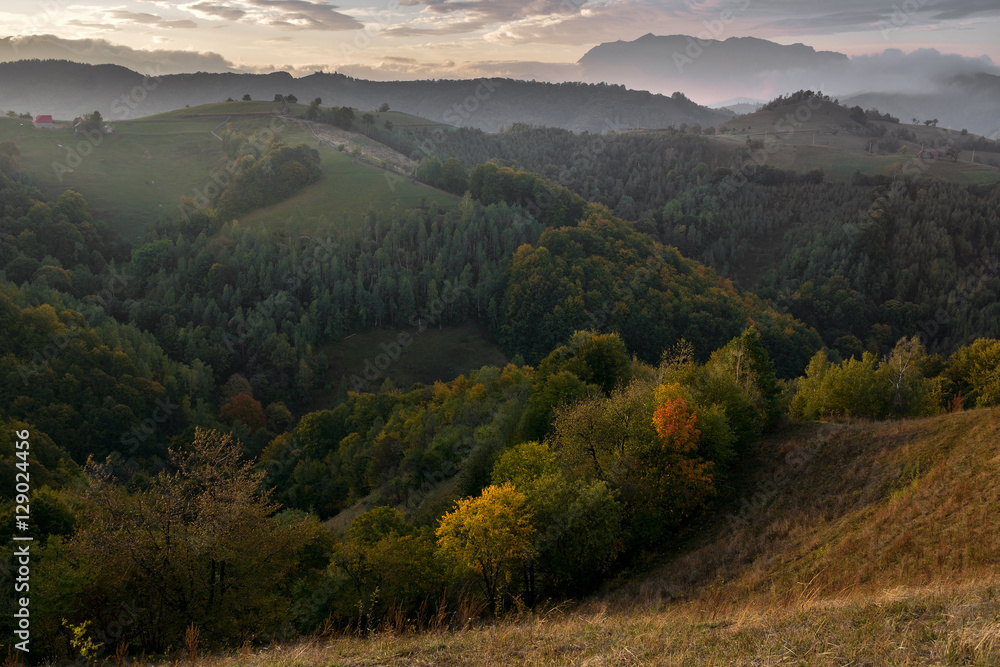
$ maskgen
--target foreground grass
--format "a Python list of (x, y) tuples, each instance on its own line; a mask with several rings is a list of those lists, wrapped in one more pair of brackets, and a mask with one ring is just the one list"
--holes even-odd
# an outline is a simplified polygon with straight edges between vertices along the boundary
[(367, 638), (348, 637), (320, 638), (198, 661), (206, 667), (254, 666), (265, 667), (298, 667), (328, 665), (480, 665), (484, 667), (518, 665), (908, 665), (997, 665), (1000, 661), (1000, 605), (995, 584), (980, 583), (957, 590), (897, 589), (875, 597), (799, 603), (788, 607), (743, 607), (709, 611), (698, 603), (638, 610), (617, 610), (606, 604), (592, 604), (564, 613), (560, 612), (460, 631), (416, 634), (379, 633)]
[(763, 443), (760, 459), (748, 477), (740, 499), (722, 512), (715, 524), (707, 527), (681, 553), (643, 579), (633, 579), (611, 595), (620, 606), (636, 600), (687, 600), (699, 598), (720, 604), (789, 606), (804, 600), (877, 597), (894, 588), (929, 588), (944, 590), (995, 577), (1000, 559), (1000, 409), (992, 408), (917, 420), (851, 424), (798, 424)]

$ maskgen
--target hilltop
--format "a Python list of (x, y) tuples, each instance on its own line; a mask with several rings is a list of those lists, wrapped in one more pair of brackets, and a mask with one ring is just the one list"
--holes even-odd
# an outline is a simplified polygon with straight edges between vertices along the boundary
[(578, 61), (585, 80), (602, 80), (666, 94), (678, 91), (717, 108), (728, 104), (722, 101), (740, 96), (762, 99), (821, 84), (824, 92), (838, 97), (849, 106), (876, 107), (906, 120), (915, 116), (923, 120), (937, 117), (943, 124), (996, 138), (1000, 132), (996, 112), (1000, 102), (1000, 70), (988, 59), (964, 58), (925, 48), (906, 53), (890, 48), (880, 54), (850, 57), (840, 52), (820, 51), (801, 43), (781, 44), (753, 37), (728, 37), (727, 23), (745, 7), (733, 7), (704, 22), (705, 29), (696, 36), (647, 34), (633, 41), (608, 42), (595, 46)]
[[(96, 214), (127, 239), (138, 241), (157, 220), (176, 218), (181, 197), (197, 197), (215, 186), (214, 176), (224, 175), (228, 162), (218, 133), (228, 126), (249, 134), (269, 127), (287, 144), (305, 143), (320, 150), (321, 179), (283, 202), (245, 215), (241, 223), (268, 229), (283, 229), (288, 220), (297, 221), (298, 232), (312, 234), (330, 225), (357, 224), (369, 208), (376, 210), (432, 204), (451, 207), (455, 197), (408, 178), (414, 162), (365, 136), (360, 126), (351, 132), (283, 116), (281, 105), (270, 102), (232, 102), (177, 109), (153, 116), (111, 123), (113, 131), (94, 142), (75, 135), (69, 121), (59, 122), (54, 130), (38, 130), (26, 119), (0, 117), (0, 141), (11, 140), (18, 146), (25, 169), (34, 173), (38, 186), (53, 197), (70, 188), (83, 194)], [(393, 111), (375, 115), (378, 124), (389, 122), (400, 126), (433, 125), (424, 119)], [(291, 105), (290, 112), (301, 116), (304, 105)]]
[(144, 74), (116, 66), (95, 66), (65, 61), (19, 61), (0, 64), (0, 109), (70, 118), (97, 109), (109, 120), (124, 120), (199, 105), (250, 95), (255, 100), (273, 100), (277, 94), (293, 94), (303, 101), (321, 98), (328, 104), (372, 110), (387, 102), (391, 108), (435, 121), (494, 131), (518, 122), (598, 132), (613, 129), (666, 127), (684, 122), (715, 125), (731, 115), (681, 99), (628, 89), (620, 85), (572, 83), (557, 84), (501, 79), (375, 82), (335, 73), (317, 73), (297, 79), (284, 71), (269, 74), (203, 73), (167, 75)]
[[(804, 172), (820, 167), (830, 179), (848, 180), (855, 171), (871, 174), (888, 174), (895, 171), (910, 175), (920, 174), (965, 184), (992, 183), (1000, 179), (1000, 156), (995, 143), (964, 130), (939, 127), (940, 121), (911, 123), (912, 118), (896, 118), (871, 107), (846, 106), (838, 101), (805, 92), (777, 98), (756, 111), (735, 117), (715, 128), (714, 140), (726, 143), (760, 141), (767, 145), (767, 163), (773, 166)], [(957, 159), (953, 161), (945, 154), (951, 146), (958, 150)], [(941, 159), (926, 159), (931, 151), (939, 151)], [(928, 150), (921, 161), (915, 159), (923, 147)]]
[(681, 34), (667, 35), (647, 34), (633, 41), (618, 41), (599, 44), (585, 53), (578, 62), (588, 79), (620, 82), (629, 86), (657, 92), (680, 90), (687, 93), (707, 87), (718, 86), (741, 91), (735, 94), (753, 94), (748, 90), (744, 92), (747, 83), (778, 73), (787, 74), (794, 70), (825, 68), (844, 64), (849, 60), (845, 54), (828, 51), (819, 51), (802, 44), (785, 45), (753, 37), (730, 37), (724, 40), (708, 38), (707, 30), (696, 37)]
[(758, 458), (737, 495), (715, 523), (691, 535), (658, 565), (650, 565), (575, 606), (552, 605), (549, 610), (458, 631), (434, 631), (416, 635), (391, 625), (368, 639), (341, 635), (206, 660), (207, 666), (252, 665), (555, 664), (773, 664), (790, 660), (796, 664), (995, 664), (1000, 657), (999, 603), (996, 568), (1000, 547), (995, 521), (1000, 511), (1000, 409), (990, 408), (923, 419), (877, 423), (793, 423), (760, 444)]

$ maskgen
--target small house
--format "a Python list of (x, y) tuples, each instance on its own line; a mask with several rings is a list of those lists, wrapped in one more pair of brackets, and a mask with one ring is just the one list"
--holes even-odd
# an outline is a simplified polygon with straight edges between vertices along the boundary
[(53, 117), (50, 115), (37, 115), (34, 119), (33, 124), (35, 128), (42, 129), (54, 129), (54, 124)]
[(937, 150), (930, 150), (926, 149), (922, 146), (920, 151), (916, 155), (917, 158), (924, 159), (941, 159), (942, 155), (941, 151)]

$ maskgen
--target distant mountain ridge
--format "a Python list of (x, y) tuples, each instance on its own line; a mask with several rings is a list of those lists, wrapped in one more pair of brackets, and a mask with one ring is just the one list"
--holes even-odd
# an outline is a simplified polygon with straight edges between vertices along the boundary
[[(604, 43), (592, 48), (578, 61), (584, 80), (611, 82), (664, 94), (681, 91), (694, 100), (715, 101), (711, 106), (739, 113), (753, 110), (740, 98), (769, 99), (801, 89), (819, 90), (849, 104), (887, 111), (900, 118), (939, 119), (940, 125), (994, 137), (1000, 134), (1000, 70), (987, 59), (972, 59), (922, 48), (907, 54), (892, 48), (880, 54), (850, 58), (838, 52), (820, 51), (802, 44), (786, 45), (752, 37), (730, 37), (726, 39), (701, 39), (684, 35), (659, 36), (648, 34), (636, 40)], [(731, 105), (720, 100), (738, 101)]]
[(256, 100), (272, 100), (276, 94), (294, 94), (302, 103), (320, 97), (324, 106), (349, 106), (361, 109), (374, 109), (385, 103), (398, 110), (441, 122), (494, 131), (520, 123), (598, 132), (636, 128), (662, 128), (683, 123), (712, 126), (731, 118), (731, 113), (709, 109), (680, 96), (670, 97), (627, 89), (620, 85), (528, 82), (509, 79), (439, 80), (380, 82), (355, 79), (341, 74), (319, 73), (296, 79), (286, 72), (263, 74), (219, 73), (176, 74), (151, 78), (116, 65), (88, 65), (66, 61), (19, 61), (0, 64), (0, 109), (50, 114), (65, 120), (96, 109), (109, 121), (122, 120), (233, 98), (238, 100), (246, 93)]
[[(848, 59), (845, 54), (831, 51), (818, 51), (814, 48), (800, 43), (785, 45), (755, 37), (730, 37), (724, 40), (708, 39), (681, 34), (667, 35), (647, 34), (631, 42), (621, 40), (601, 44), (588, 51), (578, 62), (582, 65), (591, 67), (601, 63), (633, 65), (637, 54), (660, 58), (667, 56), (672, 60), (675, 52), (689, 58), (715, 64), (726, 57), (735, 54), (743, 56), (754, 55), (754, 63), (728, 63), (730, 67), (753, 70), (768, 69), (782, 69), (788, 66), (788, 58), (806, 59), (814, 63), (840, 62)], [(702, 58), (692, 44), (701, 48), (706, 56), (711, 53), (711, 58)], [(698, 67), (709, 67), (706, 63)]]
[(942, 92), (934, 93), (897, 94), (873, 92), (856, 95), (842, 100), (845, 104), (861, 106), (865, 108), (875, 107), (908, 121), (914, 117), (921, 121), (938, 117), (942, 126), (954, 129), (966, 129), (995, 140), (1000, 139), (1000, 76), (983, 73), (960, 75), (949, 81)]
[(803, 44), (783, 45), (753, 37), (731, 37), (725, 40), (701, 39), (685, 35), (660, 36), (648, 34), (632, 42), (620, 41), (600, 44), (589, 51), (578, 61), (588, 80), (603, 80), (657, 92), (680, 90), (687, 93), (702, 77), (718, 83), (740, 84), (758, 78), (762, 73), (807, 68), (817, 68), (848, 62), (848, 57), (842, 53), (819, 51)]

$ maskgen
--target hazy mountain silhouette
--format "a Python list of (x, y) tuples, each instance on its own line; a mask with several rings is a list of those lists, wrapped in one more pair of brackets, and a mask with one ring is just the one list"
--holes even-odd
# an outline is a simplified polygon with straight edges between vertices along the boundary
[(803, 44), (783, 45), (753, 37), (733, 37), (723, 40), (702, 40), (683, 35), (656, 36), (648, 34), (636, 40), (607, 43), (594, 47), (579, 60), (584, 80), (612, 82), (665, 94), (680, 90), (691, 98), (739, 112), (748, 108), (720, 102), (737, 98), (769, 99), (801, 89), (819, 90), (852, 105), (879, 109), (908, 120), (938, 118), (942, 126), (966, 129), (994, 137), (1000, 128), (1000, 69), (987, 58), (970, 58), (923, 48), (907, 54), (894, 48), (875, 55), (849, 57), (841, 53), (816, 50)]
[(661, 128), (682, 123), (715, 125), (731, 117), (730, 113), (702, 107), (681, 96), (669, 97), (628, 89), (620, 85), (527, 82), (504, 79), (376, 82), (321, 72), (297, 79), (284, 72), (265, 74), (211, 73), (178, 74), (149, 78), (123, 67), (38, 60), (0, 63), (0, 109), (49, 114), (66, 119), (97, 109), (111, 122), (202, 104), (240, 98), (248, 92), (254, 100), (272, 100), (276, 94), (294, 94), (302, 103), (320, 97), (324, 106), (347, 106), (371, 110), (387, 102), (394, 109), (441, 122), (496, 131), (517, 122), (581, 130), (599, 131), (634, 128)]
[(865, 108), (875, 107), (888, 112), (908, 122), (914, 117), (921, 121), (938, 118), (941, 126), (956, 129), (966, 129), (993, 139), (1000, 139), (1000, 76), (983, 73), (955, 76), (940, 91), (921, 94), (865, 93), (841, 100), (844, 104), (861, 106)]
[(629, 87), (664, 93), (679, 90), (689, 95), (704, 96), (709, 89), (727, 89), (733, 91), (728, 97), (743, 95), (759, 96), (743, 91), (757, 89), (760, 83), (771, 78), (777, 73), (800, 69), (816, 69), (847, 62), (845, 54), (817, 50), (803, 44), (783, 45), (752, 37), (731, 37), (722, 41), (713, 39), (703, 40), (684, 35), (659, 36), (648, 34), (636, 40), (600, 44), (589, 51), (579, 60), (587, 80), (602, 80), (623, 84)]

